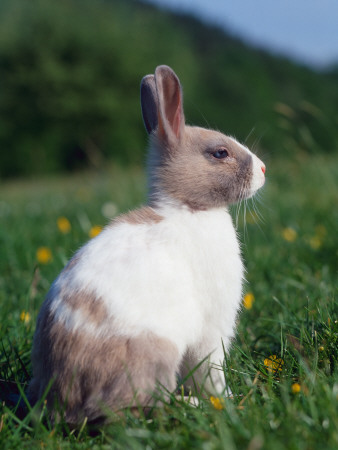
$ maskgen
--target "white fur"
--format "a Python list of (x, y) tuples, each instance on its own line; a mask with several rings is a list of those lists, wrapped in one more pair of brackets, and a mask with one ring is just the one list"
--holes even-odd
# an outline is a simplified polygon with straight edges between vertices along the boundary
[[(191, 212), (186, 208), (167, 205), (157, 210), (165, 218), (158, 223), (137, 225), (122, 222), (104, 229), (102, 233), (82, 248), (79, 253), (80, 260), (76, 265), (61, 274), (55, 285), (71, 291), (85, 290), (92, 293), (105, 304), (109, 315), (104, 330), (93, 323), (83, 320), (79, 311), (75, 315), (58, 296), (53, 299), (52, 309), (69, 330), (84, 330), (90, 336), (102, 337), (112, 335), (135, 336), (145, 331), (150, 331), (175, 343), (182, 357), (188, 350), (196, 356), (196, 363), (215, 351), (215, 361), (218, 365), (223, 359), (222, 339), (226, 351), (233, 335), (236, 315), (240, 302), (243, 271), (239, 247), (230, 215), (225, 208), (199, 212)], [(109, 317), (115, 325), (109, 328)]]
[(257, 191), (259, 189), (264, 185), (265, 181), (264, 170), (265, 172), (265, 166), (264, 164), (256, 155), (252, 154), (253, 164), (253, 174), (250, 187), (250, 196), (254, 195)]
[(250, 187), (250, 192), (248, 193), (248, 197), (252, 196), (264, 185), (265, 181), (265, 175), (264, 177), (265, 169), (265, 164), (253, 153), (245, 146), (240, 143), (235, 139), (231, 138), (233, 142), (240, 146), (244, 150), (251, 155), (253, 164), (252, 170), (253, 172)]

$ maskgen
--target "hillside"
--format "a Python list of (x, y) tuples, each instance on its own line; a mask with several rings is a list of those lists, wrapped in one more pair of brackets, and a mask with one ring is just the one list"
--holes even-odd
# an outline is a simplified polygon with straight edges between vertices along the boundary
[(246, 45), (217, 28), (207, 26), (190, 17), (166, 12), (141, 2), (130, 0), (55, 1), (49, 0), (2, 0), (0, 7), (0, 176), (4, 177), (70, 170), (88, 166), (101, 167), (108, 158), (127, 164), (143, 162), (146, 139), (141, 118), (139, 103), (139, 83), (144, 74), (152, 72), (158, 63), (171, 65), (180, 77), (184, 88), (187, 122), (221, 129), (252, 145), (257, 143), (264, 151), (289, 153), (294, 150), (331, 152), (338, 148), (338, 72), (319, 73)]

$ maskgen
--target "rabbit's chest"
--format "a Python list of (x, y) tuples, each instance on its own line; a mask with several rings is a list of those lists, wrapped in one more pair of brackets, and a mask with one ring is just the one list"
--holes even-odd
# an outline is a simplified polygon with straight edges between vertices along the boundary
[[(200, 333), (212, 329), (224, 337), (228, 335), (233, 328), (241, 300), (244, 271), (238, 239), (230, 216), (222, 211), (216, 211), (208, 215), (201, 215), (201, 221), (191, 224), (189, 241), (185, 242), (187, 246), (184, 250), (187, 257), (187, 266), (191, 272), (191, 276), (193, 280), (193, 294), (194, 308), (199, 311), (200, 322), (199, 327)], [(190, 247), (190, 253), (186, 250)]]
[(81, 289), (91, 293), (100, 300), (112, 325), (103, 332), (127, 335), (136, 335), (148, 329), (160, 336), (169, 337), (176, 334), (180, 343), (193, 342), (197, 339), (204, 324), (213, 316), (212, 322), (216, 323), (219, 317), (233, 318), (236, 313), (241, 293), (241, 282), (243, 275), (243, 270), (238, 243), (231, 219), (225, 212), (216, 211), (210, 214), (183, 214), (150, 228), (127, 225), (105, 231), (91, 244), (84, 248), (79, 258), (85, 262), (67, 271), (61, 276), (59, 283), (76, 293)]
[(211, 213), (209, 218), (203, 217), (199, 226), (192, 227), (190, 230), (190, 252), (187, 251), (190, 266), (193, 273), (193, 277), (195, 281), (196, 295), (205, 306), (205, 298), (210, 299), (206, 306), (210, 305), (221, 308), (226, 304), (228, 298), (232, 298), (233, 303), (240, 295), (244, 270), (238, 240), (230, 216), (216, 212), (213, 216)]

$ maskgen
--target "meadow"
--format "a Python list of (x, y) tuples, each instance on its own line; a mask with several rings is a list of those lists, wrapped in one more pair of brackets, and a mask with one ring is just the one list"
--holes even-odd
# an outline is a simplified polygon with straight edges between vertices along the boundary
[(267, 183), (255, 200), (231, 209), (242, 240), (247, 270), (247, 278), (236, 338), (223, 370), (235, 397), (226, 399), (202, 396), (198, 408), (173, 397), (163, 408), (155, 410), (148, 416), (135, 417), (126, 411), (125, 416), (91, 434), (85, 424), (77, 431), (50, 424), (43, 414), (29, 408), (24, 415), (16, 402), (15, 393), (23, 393), (31, 373), (30, 352), (37, 313), (50, 284), (78, 247), (97, 233), (111, 218), (145, 201), (146, 191), (144, 171), (140, 167), (128, 168), (112, 165), (100, 172), (83, 172), (72, 175), (2, 182), (0, 202), (0, 275), (0, 332), (1, 344), (0, 375), (1, 381), (0, 448), (80, 448), (153, 449), (158, 448), (245, 449), (336, 449), (338, 445), (338, 370), (337, 366), (338, 328), (338, 312), (335, 297), (337, 286), (337, 226), (338, 220), (337, 197), (338, 159), (335, 154), (325, 155), (295, 148), (294, 154), (282, 155), (273, 152), (259, 155), (267, 164)]

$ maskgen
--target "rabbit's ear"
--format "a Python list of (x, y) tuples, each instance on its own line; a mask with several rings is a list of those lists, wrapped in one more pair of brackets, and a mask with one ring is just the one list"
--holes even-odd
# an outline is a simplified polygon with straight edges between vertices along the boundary
[(171, 68), (164, 65), (156, 67), (155, 77), (158, 100), (158, 132), (161, 137), (171, 141), (173, 138), (175, 142), (180, 139), (183, 133), (185, 124), (183, 108), (183, 98), (182, 91), (179, 79)]
[(147, 75), (142, 79), (141, 84), (141, 106), (143, 119), (145, 127), (148, 133), (149, 134), (157, 128), (158, 122), (158, 103), (157, 94), (154, 75)]

